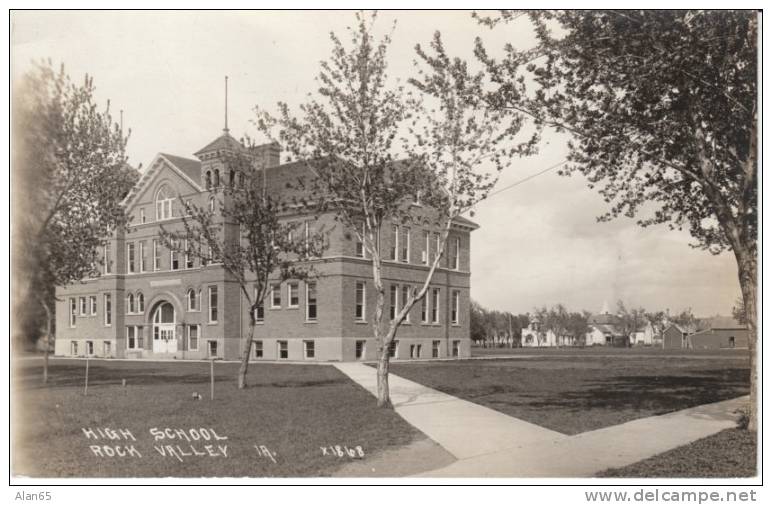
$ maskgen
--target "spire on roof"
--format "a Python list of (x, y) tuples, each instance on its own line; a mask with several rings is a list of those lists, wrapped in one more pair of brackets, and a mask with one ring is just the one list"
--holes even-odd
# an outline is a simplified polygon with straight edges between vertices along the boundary
[(224, 123), (224, 127), (223, 132), (227, 134), (229, 132), (228, 125), (228, 77), (226, 74), (225, 79), (225, 100)]
[(607, 300), (604, 300), (604, 302), (601, 310), (601, 314), (609, 314), (609, 306)]

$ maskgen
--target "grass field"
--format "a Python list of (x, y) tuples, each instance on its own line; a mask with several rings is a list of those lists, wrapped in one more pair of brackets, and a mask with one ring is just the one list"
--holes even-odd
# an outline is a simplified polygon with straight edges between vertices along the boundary
[(756, 443), (755, 434), (742, 429), (729, 429), (628, 466), (606, 470), (597, 477), (652, 478), (733, 478), (752, 477), (756, 475)]
[(749, 394), (749, 365), (745, 351), (695, 354), (687, 356), (668, 354), (622, 354), (603, 355), (597, 351), (591, 352), (564, 350), (541, 356), (515, 359), (484, 359), (426, 363), (394, 363), (390, 370), (399, 376), (565, 434), (575, 434), (622, 423), (635, 419), (656, 415)]
[[(390, 410), (376, 409), (374, 398), (331, 366), (271, 364), (252, 365), (249, 375), (252, 387), (239, 392), (235, 385), (236, 364), (216, 364), (215, 400), (209, 401), (209, 363), (168, 363), (91, 361), (88, 395), (83, 395), (84, 360), (52, 360), (49, 387), (40, 385), (41, 360), (15, 361), (13, 474), (43, 477), (78, 477), (328, 476), (352, 459), (342, 446), (352, 449), (354, 458), (359, 457), (358, 445), (368, 458), (387, 448), (398, 447), (427, 438)], [(150, 428), (187, 430), (205, 428), (228, 440), (205, 441), (199, 430), (199, 440), (171, 439), (155, 441)], [(129, 429), (135, 440), (95, 440), (86, 438), (82, 428)], [(90, 445), (120, 446), (125, 457), (93, 454)], [(202, 400), (192, 400), (194, 391), (204, 396)], [(127, 450), (132, 444), (141, 457)], [(265, 446), (272, 456), (254, 447)], [(154, 447), (163, 447), (164, 457)], [(127, 380), (125, 391), (120, 380)], [(224, 456), (220, 446), (227, 446)]]

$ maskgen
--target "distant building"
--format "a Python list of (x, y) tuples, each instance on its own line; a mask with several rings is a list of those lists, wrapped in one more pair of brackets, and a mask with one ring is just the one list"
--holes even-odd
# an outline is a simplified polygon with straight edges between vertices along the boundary
[(550, 329), (545, 330), (538, 318), (533, 317), (530, 321), (528, 327), (522, 330), (521, 339), (522, 347), (554, 347), (558, 345), (558, 340), (555, 334)]
[(655, 342), (655, 331), (653, 326), (650, 321), (645, 321), (644, 323), (640, 324), (636, 330), (630, 335), (630, 343), (634, 346), (652, 346)]
[(662, 347), (666, 349), (686, 349), (691, 347), (691, 345), (688, 337), (693, 331), (688, 328), (675, 324), (671, 324), (663, 331), (662, 338)]
[(690, 343), (690, 348), (697, 349), (723, 349), (748, 348), (748, 332), (747, 328), (737, 326), (732, 328), (711, 328), (697, 332), (688, 336)]
[(605, 345), (610, 346), (619, 345), (626, 346), (624, 333), (620, 330), (620, 318), (613, 314), (608, 313), (608, 309), (605, 303), (603, 313), (590, 316), (588, 323), (588, 332), (585, 341), (585, 345), (590, 346)]

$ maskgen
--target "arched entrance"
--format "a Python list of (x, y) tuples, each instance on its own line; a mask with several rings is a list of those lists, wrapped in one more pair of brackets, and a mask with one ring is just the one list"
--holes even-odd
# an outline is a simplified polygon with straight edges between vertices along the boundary
[(168, 302), (162, 302), (157, 307), (153, 315), (153, 353), (172, 353), (177, 351), (176, 326), (176, 317), (175, 310), (172, 304)]

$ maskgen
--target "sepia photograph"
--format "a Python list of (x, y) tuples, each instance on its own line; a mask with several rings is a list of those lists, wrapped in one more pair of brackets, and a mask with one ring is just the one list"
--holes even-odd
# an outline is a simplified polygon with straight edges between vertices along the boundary
[[(751, 10), (9, 10), (10, 203), (9, 480), (12, 486), (52, 483), (184, 484), (194, 482), (259, 485), (308, 479), (329, 484), (451, 485), (458, 482), (616, 485), (626, 482), (741, 486), (761, 484), (761, 371), (760, 154), (761, 11)], [(630, 497), (610, 499), (576, 492), (575, 502), (640, 500)], [(747, 501), (720, 487), (714, 501)]]

